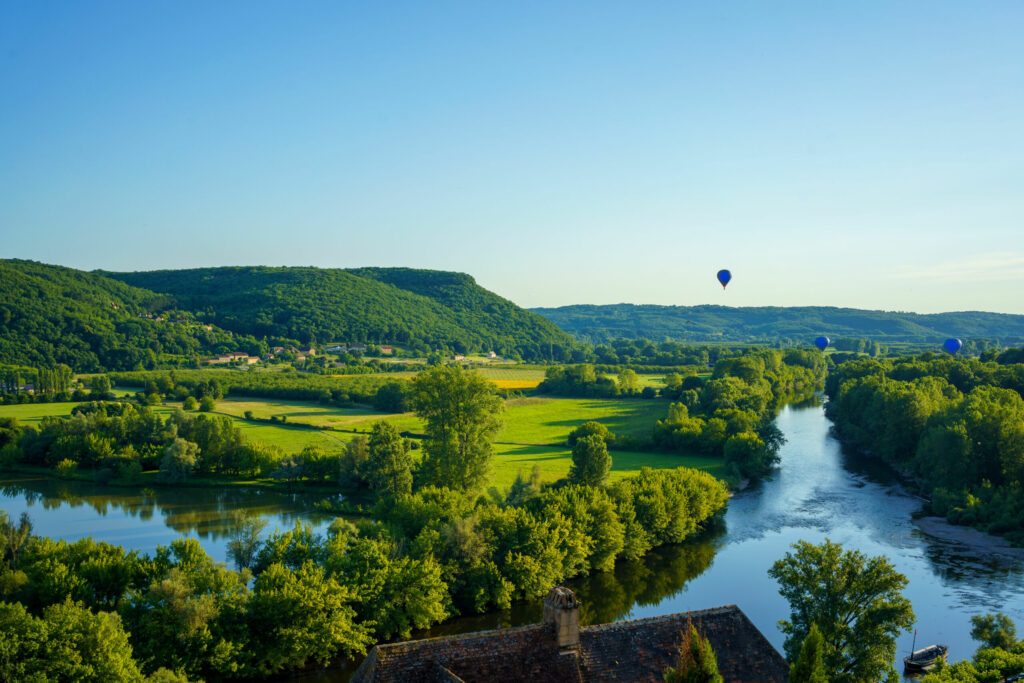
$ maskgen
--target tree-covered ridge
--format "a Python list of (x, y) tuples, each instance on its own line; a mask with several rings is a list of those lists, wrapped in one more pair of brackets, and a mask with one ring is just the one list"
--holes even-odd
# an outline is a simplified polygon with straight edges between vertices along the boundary
[(155, 319), (153, 313), (171, 308), (169, 298), (97, 274), (23, 260), (0, 260), (0, 363), (30, 366), (50, 366), (65, 364), (80, 372), (153, 366), (162, 354), (192, 355), (219, 345), (233, 345), (232, 336), (216, 329), (210, 329), (187, 320)]
[(1024, 315), (977, 312), (957, 312), (930, 314), (865, 310), (830, 307), (772, 307), (672, 306), (617, 304), (613, 305), (582, 305), (532, 309), (580, 339), (597, 342), (620, 338), (672, 339), (692, 341), (772, 341), (794, 339), (806, 341), (820, 334), (841, 337), (865, 338), (890, 343), (932, 343), (951, 337), (999, 341), (1006, 345), (1024, 343)]
[(308, 267), (226, 267), (109, 274), (125, 283), (173, 296), (179, 307), (198, 312), (203, 319), (235, 332), (262, 337), (285, 337), (305, 342), (330, 341), (397, 343), (426, 349), (447, 346), (459, 352), (493, 350), (500, 354), (528, 358), (548, 357), (555, 345), (562, 354), (572, 343), (569, 336), (541, 317), (524, 310), (478, 286), (472, 278), (464, 274), (408, 269), (324, 269)]

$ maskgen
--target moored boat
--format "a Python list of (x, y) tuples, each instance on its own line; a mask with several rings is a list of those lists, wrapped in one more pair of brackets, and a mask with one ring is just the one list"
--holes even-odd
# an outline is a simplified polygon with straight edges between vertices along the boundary
[(905, 671), (910, 672), (925, 672), (935, 667), (939, 660), (945, 660), (948, 653), (948, 647), (945, 645), (931, 645), (919, 650), (914, 650), (911, 654), (904, 658)]

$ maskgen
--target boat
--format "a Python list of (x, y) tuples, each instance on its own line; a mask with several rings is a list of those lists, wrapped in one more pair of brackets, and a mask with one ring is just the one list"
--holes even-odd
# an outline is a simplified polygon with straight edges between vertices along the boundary
[(915, 650), (909, 655), (904, 658), (905, 672), (925, 672), (935, 667), (939, 660), (945, 660), (948, 652), (948, 647), (945, 645), (931, 645), (919, 650)]

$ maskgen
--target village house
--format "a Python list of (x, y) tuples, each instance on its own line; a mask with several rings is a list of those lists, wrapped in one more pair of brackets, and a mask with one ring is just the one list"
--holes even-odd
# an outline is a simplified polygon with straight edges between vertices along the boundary
[(379, 347), (382, 355), (391, 355), (395, 352), (393, 346), (387, 345), (382, 345)]
[(351, 680), (356, 683), (408, 683), (412, 681), (432, 682), (497, 683), (518, 681), (547, 682), (662, 681), (665, 669), (676, 664), (683, 635), (691, 624), (710, 642), (717, 655), (719, 669), (725, 683), (786, 683), (789, 669), (784, 659), (738, 607), (730, 606), (629, 621), (581, 627), (579, 623), (579, 601), (569, 588), (555, 587), (545, 599), (542, 623), (527, 626), (374, 646)]

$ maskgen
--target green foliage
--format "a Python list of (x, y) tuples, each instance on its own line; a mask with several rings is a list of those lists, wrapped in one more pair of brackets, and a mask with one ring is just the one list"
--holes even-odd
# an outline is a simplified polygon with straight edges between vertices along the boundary
[(408, 444), (395, 427), (389, 423), (382, 421), (375, 423), (368, 443), (368, 458), (359, 468), (360, 475), (364, 478), (370, 489), (380, 496), (391, 498), (411, 493), (412, 487), (412, 460), (409, 453)]
[(423, 478), (426, 483), (466, 490), (476, 490), (485, 483), (493, 454), (492, 439), (501, 427), (502, 402), (491, 383), (478, 375), (454, 366), (436, 366), (419, 374), (412, 382), (412, 402), (417, 414), (426, 422), (424, 447), (425, 455), (422, 465)]
[(602, 486), (607, 480), (612, 462), (605, 440), (598, 434), (578, 438), (572, 449), (572, 463), (568, 476), (569, 482), (591, 486)]
[(822, 635), (816, 624), (812, 623), (801, 645), (796, 661), (790, 665), (789, 683), (829, 683), (824, 660), (824, 643)]
[(163, 356), (188, 357), (216, 348), (232, 350), (239, 344), (234, 336), (215, 328), (210, 330), (173, 311), (161, 323), (151, 317), (155, 311), (171, 311), (170, 301), (165, 297), (124, 284), (99, 274), (19, 260), (0, 260), (0, 362), (47, 368), (64, 364), (79, 372), (93, 372), (108, 369), (125, 370), (154, 367)]
[(173, 442), (165, 448), (160, 463), (160, 473), (163, 480), (172, 483), (178, 483), (186, 481), (192, 473), (198, 460), (200, 450), (199, 445), (181, 438), (176, 438)]
[(841, 364), (830, 376), (827, 385), (831, 399), (826, 408), (843, 440), (914, 475), (931, 499), (931, 510), (957, 523), (968, 524), (993, 533), (1006, 534), (1010, 540), (1024, 544), (1024, 398), (1024, 365), (984, 362), (974, 359), (939, 357), (927, 354), (890, 361), (864, 359)]
[(188, 310), (210, 312), (205, 319), (227, 330), (256, 337), (285, 338), (309, 343), (315, 340), (390, 343), (426, 348), (449, 347), (459, 352), (493, 350), (506, 357), (547, 358), (554, 348), (564, 357), (572, 345), (571, 338), (550, 322), (479, 287), (470, 276), (457, 273), (406, 269), (365, 269), (351, 270), (302, 268), (238, 267), (108, 274), (131, 285), (172, 296), (179, 306)]
[(133, 657), (128, 637), (117, 614), (106, 612), (93, 613), (81, 605), (68, 601), (46, 607), (41, 617), (33, 617), (21, 604), (0, 602), (0, 679), (7, 681), (109, 681), (142, 682), (143, 677)]
[(1001, 613), (984, 615), (975, 615), (971, 617), (972, 628), (971, 633), (972, 639), (980, 642), (983, 647), (1004, 649), (1008, 650), (1014, 647), (1017, 642), (1015, 625), (1009, 617)]
[(209, 396), (204, 396), (200, 399), (198, 408), (200, 412), (211, 412), (215, 410), (216, 406), (216, 402), (213, 397), (208, 395)]
[(973, 658), (950, 665), (941, 662), (937, 669), (924, 677), (921, 683), (1000, 683), (1015, 675), (1024, 673), (1024, 641), (1016, 640), (1016, 627), (1006, 615), (999, 613), (972, 617), (972, 626), (971, 637), (980, 642), (980, 646)]
[(597, 436), (603, 440), (607, 446), (615, 443), (616, 435), (611, 432), (606, 425), (595, 421), (588, 421), (572, 430), (569, 434), (567, 444), (570, 448), (576, 445), (577, 441), (583, 437), (592, 436)]
[(716, 655), (708, 639), (698, 632), (693, 624), (689, 622), (687, 631), (683, 635), (676, 666), (667, 668), (662, 676), (666, 683), (723, 683), (723, 678), (719, 672)]
[[(806, 345), (825, 329), (840, 348), (867, 351), (865, 337), (885, 343), (909, 342), (938, 344), (955, 330), (965, 339), (999, 339), (1006, 343), (1021, 343), (1024, 339), (1024, 316), (976, 312), (926, 314), (874, 311), (829, 307), (787, 307), (670, 306), (617, 304), (604, 306), (582, 305), (532, 309), (577, 337), (597, 343), (620, 339), (669, 339), (696, 342), (775, 342), (789, 340)], [(846, 345), (843, 338), (853, 338), (860, 344)]]
[(813, 624), (819, 628), (824, 642), (823, 656), (828, 679), (836, 683), (857, 683), (861, 681), (876, 681), (896, 675), (892, 665), (896, 652), (895, 637), (900, 631), (911, 627), (914, 619), (911, 603), (901, 594), (908, 581), (883, 556), (868, 558), (858, 551), (844, 551), (840, 545), (827, 540), (819, 546), (801, 540), (781, 559), (775, 562), (769, 573), (779, 584), (780, 593), (790, 604), (790, 619), (779, 622), (785, 637), (785, 651), (789, 662), (796, 662)]
[(723, 458), (730, 472), (736, 477), (758, 479), (768, 475), (778, 462), (778, 451), (785, 439), (772, 421), (777, 410), (785, 401), (808, 397), (822, 386), (825, 375), (825, 365), (820, 355), (798, 350), (780, 351), (757, 349), (718, 360), (710, 380), (697, 384), (701, 389), (684, 389), (686, 380), (678, 381), (680, 402), (670, 404), (666, 418), (657, 422), (654, 432), (654, 442), (660, 449), (685, 453), (696, 451)]

